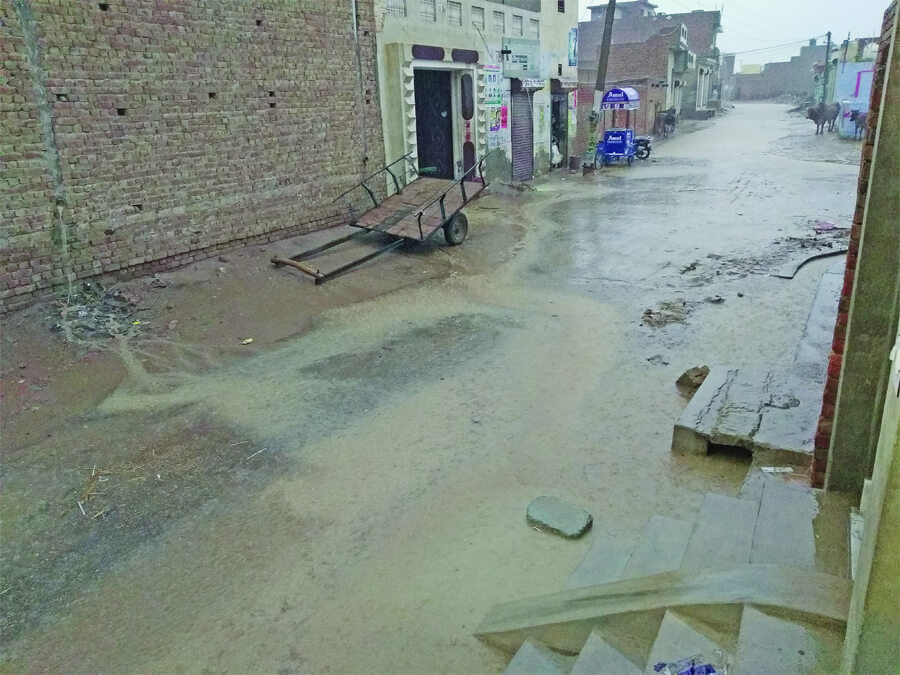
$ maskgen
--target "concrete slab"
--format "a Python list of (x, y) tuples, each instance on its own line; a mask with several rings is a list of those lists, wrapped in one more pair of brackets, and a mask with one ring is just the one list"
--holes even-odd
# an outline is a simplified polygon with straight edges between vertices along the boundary
[(684, 454), (706, 454), (708, 449), (708, 439), (714, 428), (717, 410), (721, 406), (731, 382), (737, 371), (733, 369), (714, 367), (699, 388), (683, 411), (674, 428), (672, 444), (672, 452)]
[(756, 501), (732, 498), (716, 494), (707, 494), (703, 501), (694, 530), (691, 536), (680, 569), (689, 570), (733, 566), (749, 563), (759, 505)]
[(659, 663), (671, 663), (697, 654), (701, 654), (710, 659), (715, 659), (717, 651), (721, 651), (721, 647), (689, 624), (684, 618), (680, 617), (673, 611), (667, 611), (664, 617), (652, 649), (645, 672), (651, 674), (655, 672), (654, 666)]
[(657, 515), (649, 519), (619, 579), (624, 580), (653, 575), (678, 569), (681, 564), (694, 526), (688, 522)]
[(569, 538), (577, 538), (583, 535), (591, 526), (594, 518), (590, 514), (574, 504), (555, 497), (543, 496), (536, 498), (527, 506), (526, 521), (533, 526)]
[(710, 444), (738, 447), (754, 452), (768, 451), (782, 453), (783, 459), (798, 467), (808, 466), (811, 457), (816, 426), (821, 405), (821, 384), (806, 378), (796, 370), (760, 371), (718, 368), (714, 370), (698, 391), (675, 425), (672, 447), (673, 452), (684, 454), (705, 454)]
[(639, 675), (643, 670), (605, 641), (598, 633), (594, 632), (590, 635), (572, 669), (571, 675)]
[(748, 606), (744, 608), (733, 672), (743, 675), (755, 675), (759, 673), (784, 673), (797, 674), (838, 672), (843, 641), (843, 632), (815, 625), (792, 621), (768, 615), (755, 608)]
[(510, 662), (504, 672), (508, 674), (519, 675), (539, 674), (558, 675), (569, 673), (575, 661), (574, 657), (559, 654), (551, 650), (537, 641), (528, 640), (523, 643)]
[(563, 589), (576, 588), (612, 582), (619, 579), (629, 559), (633, 546), (631, 542), (604, 534), (598, 534), (582, 562), (570, 576)]
[(795, 353), (795, 365), (803, 376), (812, 381), (818, 381), (824, 384), (842, 286), (846, 261), (844, 256), (833, 263), (821, 277), (804, 329), (802, 336)]

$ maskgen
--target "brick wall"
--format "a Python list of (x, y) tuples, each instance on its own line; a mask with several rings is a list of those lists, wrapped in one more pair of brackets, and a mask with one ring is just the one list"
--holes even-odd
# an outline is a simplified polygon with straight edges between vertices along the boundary
[(271, 240), (344, 222), (343, 212), (331, 200), (384, 162), (381, 125), (376, 89), (373, 0), (357, 1), (362, 82), (358, 76), (351, 1), (285, 0), (212, 2), (200, 0), (124, 0), (64, 2), (0, 0), (0, 79), (0, 301), (5, 311), (23, 305), (66, 281), (112, 272), (124, 276), (179, 266), (243, 244)]
[(814, 487), (824, 487), (834, 416), (843, 358), (850, 305), (853, 289), (859, 244), (862, 231), (865, 204), (871, 170), (875, 136), (880, 112), (883, 87), (890, 45), (890, 38), (897, 12), (897, 6), (894, 2), (884, 15), (880, 44), (875, 64), (875, 71), (866, 134), (862, 148), (857, 197), (849, 245), (843, 285), (828, 366), (822, 406), (815, 441), (811, 482)]

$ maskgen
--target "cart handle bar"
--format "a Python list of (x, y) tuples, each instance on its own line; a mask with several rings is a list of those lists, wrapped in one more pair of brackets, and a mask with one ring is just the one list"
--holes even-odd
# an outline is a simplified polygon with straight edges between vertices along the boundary
[(447, 186), (437, 195), (417, 212), (417, 220), (420, 233), (420, 238), (424, 238), (421, 219), (425, 211), (438, 202), (440, 206), (442, 221), (446, 221), (447, 217), (444, 205), (444, 199), (450, 190), (459, 184), (462, 194), (464, 206), (468, 201), (464, 182), (467, 176), (477, 168), (481, 181), (483, 190), (487, 185), (484, 179), (484, 169), (483, 165), (486, 158), (492, 154), (493, 150), (484, 155), (458, 179)]
[(410, 159), (411, 151), (383, 167), (336, 197), (332, 203), (336, 202), (347, 195), (351, 192), (360, 187), (364, 188), (371, 194), (371, 192), (365, 184), (368, 181), (382, 173), (386, 172), (390, 174), (394, 182), (397, 193), (401, 190), (396, 175), (389, 169), (396, 164), (404, 160), (413, 165)]

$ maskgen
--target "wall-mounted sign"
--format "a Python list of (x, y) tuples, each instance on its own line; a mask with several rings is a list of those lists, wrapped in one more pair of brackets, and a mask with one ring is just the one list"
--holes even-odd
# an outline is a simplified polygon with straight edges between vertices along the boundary
[(541, 78), (523, 78), (521, 81), (521, 85), (523, 89), (538, 90), (543, 89), (546, 85), (546, 80)]
[(570, 29), (568, 39), (568, 66), (577, 66), (578, 58), (577, 51), (578, 29), (574, 27)]
[(504, 38), (502, 42), (504, 59), (503, 66), (503, 77), (522, 78), (535, 78), (540, 76), (540, 42), (536, 40), (509, 38)]
[(484, 77), (485, 99), (484, 106), (497, 106), (501, 105), (502, 99), (502, 66), (494, 64), (486, 64), (482, 66)]

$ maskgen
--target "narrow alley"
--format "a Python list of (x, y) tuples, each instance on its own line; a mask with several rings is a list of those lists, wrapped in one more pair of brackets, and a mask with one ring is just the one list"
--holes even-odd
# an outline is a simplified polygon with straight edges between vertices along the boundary
[[(693, 520), (707, 491), (736, 495), (750, 468), (750, 458), (735, 452), (686, 458), (670, 453), (673, 424), (686, 403), (674, 381), (692, 366), (774, 367), (792, 361), (822, 275), (840, 258), (813, 260), (788, 280), (772, 274), (811, 254), (844, 248), (855, 200), (859, 146), (831, 135), (815, 136), (813, 124), (778, 104), (742, 104), (691, 132), (680, 130), (656, 147), (650, 160), (585, 175), (557, 172), (523, 192), (498, 184), (467, 209), (471, 236), (460, 248), (399, 251), (322, 287), (267, 263), (272, 251), (238, 251), (233, 281), (216, 279), (216, 260), (160, 276), (164, 287), (142, 320), (150, 326), (178, 322), (163, 341), (120, 340), (86, 366), (75, 347), (46, 354), (50, 396), (11, 415), (2, 500), (8, 556), (4, 560), (7, 666), (13, 670), (56, 671), (500, 672), (509, 659), (471, 636), (492, 604), (558, 590), (598, 534), (633, 537), (655, 513)], [(528, 501), (543, 493), (563, 497), (595, 515), (592, 535), (569, 542), (537, 532), (524, 523)], [(3, 336), (14, 377), (26, 382), (33, 370), (15, 367), (29, 352), (29, 332), (11, 322)], [(73, 382), (91, 364), (101, 373), (89, 386)], [(252, 350), (236, 351), (239, 337), (255, 337)], [(41, 429), (26, 437), (15, 415)], [(272, 243), (272, 250), (292, 251), (296, 241)], [(186, 283), (206, 274), (214, 283)]]

